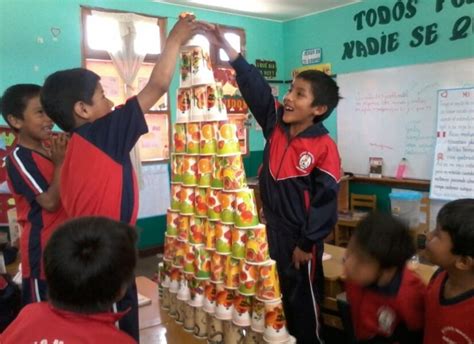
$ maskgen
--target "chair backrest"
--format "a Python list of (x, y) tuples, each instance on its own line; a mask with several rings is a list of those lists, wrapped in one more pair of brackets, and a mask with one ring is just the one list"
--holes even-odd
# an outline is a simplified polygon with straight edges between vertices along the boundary
[(350, 207), (351, 211), (354, 211), (363, 208), (362, 210), (376, 210), (376, 202), (377, 200), (376, 195), (372, 195), (358, 194), (351, 193)]
[(430, 221), (430, 201), (429, 197), (426, 196), (421, 199), (420, 204), (420, 213), (424, 213), (424, 223), (420, 222), (418, 230), (418, 234), (421, 234), (426, 233), (429, 231)]

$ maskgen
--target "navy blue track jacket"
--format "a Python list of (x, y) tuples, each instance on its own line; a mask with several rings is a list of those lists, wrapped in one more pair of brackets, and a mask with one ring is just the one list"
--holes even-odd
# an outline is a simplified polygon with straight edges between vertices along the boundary
[(239, 88), (252, 113), (262, 128), (266, 143), (264, 150), (263, 166), (259, 175), (259, 183), (265, 216), (270, 230), (288, 231), (298, 247), (307, 252), (311, 252), (314, 244), (322, 244), (324, 239), (331, 231), (337, 220), (337, 198), (341, 167), (340, 159), (336, 144), (330, 137), (327, 130), (322, 123), (316, 123), (292, 139), (289, 139), (289, 126), (282, 121), (283, 107), (277, 106), (268, 83), (254, 66), (250, 64), (240, 55), (232, 64), (236, 72)]

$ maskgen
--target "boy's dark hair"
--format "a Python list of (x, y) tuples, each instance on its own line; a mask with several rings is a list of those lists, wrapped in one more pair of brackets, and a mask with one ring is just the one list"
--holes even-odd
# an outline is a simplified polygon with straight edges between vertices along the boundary
[(5, 121), (11, 128), (17, 131), (17, 129), (12, 126), (8, 120), (8, 115), (11, 115), (16, 118), (20, 119), (24, 119), (23, 114), (27, 106), (28, 101), (33, 98), (40, 95), (41, 86), (34, 84), (16, 84), (6, 89), (2, 96), (0, 100), (0, 110)]
[(307, 70), (299, 73), (296, 78), (302, 79), (310, 83), (314, 99), (312, 104), (312, 106), (323, 105), (327, 105), (327, 111), (323, 115), (315, 117), (314, 122), (320, 122), (329, 117), (333, 110), (338, 104), (340, 98), (338, 85), (332, 77), (323, 72), (315, 70)]
[(48, 76), (41, 91), (41, 102), (48, 116), (63, 130), (67, 132), (72, 131), (75, 127), (74, 105), (79, 101), (83, 101), (87, 104), (92, 105), (92, 98), (100, 78), (97, 74), (89, 70), (82, 68), (77, 68), (55, 72)]
[(458, 255), (474, 257), (474, 199), (459, 199), (445, 204), (440, 210), (437, 216), (437, 222), (441, 229), (449, 234), (453, 245), (451, 252), (454, 254)]
[(414, 255), (416, 251), (414, 243), (407, 226), (399, 220), (387, 213), (373, 212), (359, 222), (355, 230), (353, 235), (357, 248), (364, 253), (377, 260), (381, 268), (388, 268), (395, 267), (402, 268), (408, 259)]
[(44, 252), (44, 264), (50, 302), (58, 308), (79, 313), (96, 313), (109, 311), (112, 305), (132, 280), (137, 259), (135, 244), (137, 239), (136, 230), (127, 224), (102, 217), (84, 217), (69, 221), (58, 227), (51, 237)]

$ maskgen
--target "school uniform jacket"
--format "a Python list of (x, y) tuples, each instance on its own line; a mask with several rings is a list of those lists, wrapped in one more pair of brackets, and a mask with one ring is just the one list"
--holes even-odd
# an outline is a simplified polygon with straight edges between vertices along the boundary
[(124, 104), (105, 116), (91, 123), (87, 123), (73, 130), (66, 153), (61, 175), (61, 198), (65, 209), (68, 215), (73, 218), (84, 216), (104, 216), (119, 221), (135, 224), (138, 210), (138, 185), (129, 154), (141, 135), (148, 131), (146, 122), (136, 97), (132, 97)]
[(236, 72), (239, 88), (252, 113), (262, 128), (266, 142), (264, 150), (263, 165), (259, 175), (259, 185), (268, 229), (275, 231), (286, 231), (301, 249), (310, 253), (316, 243), (321, 245), (324, 239), (331, 231), (337, 220), (337, 197), (341, 166), (339, 154), (335, 142), (331, 139), (322, 123), (316, 123), (292, 139), (289, 138), (289, 126), (282, 121), (283, 107), (277, 106), (268, 84), (255, 67), (250, 64), (240, 55), (232, 64)]
[(426, 288), (422, 281), (416, 274), (405, 267), (402, 271), (398, 272), (389, 285), (382, 287), (375, 286), (363, 287), (347, 281), (346, 286), (346, 292), (351, 312), (352, 323), (357, 341), (366, 341), (372, 343), (420, 343), (424, 320), (424, 300)]
[(454, 298), (447, 299), (443, 296), (446, 283), (448, 276), (446, 271), (438, 270), (432, 278), (429, 284), (426, 296), (425, 325), (425, 331), (424, 344), (431, 344), (458, 343), (456, 344), (474, 343), (474, 288)]
[(22, 267), (22, 278), (45, 279), (42, 263), (42, 253), (49, 238), (57, 226), (64, 222), (68, 218), (61, 204), (55, 212), (50, 212), (43, 209), (36, 200), (36, 197), (47, 191), (54, 175), (54, 165), (49, 158), (39, 153), (18, 144), (6, 158), (7, 180), (10, 189), (14, 196), (17, 212), (17, 216), (19, 224), (22, 228), (22, 235), (20, 241), (20, 247)]
[(67, 344), (72, 343), (94, 344), (101, 343), (128, 344), (137, 343), (134, 339), (115, 327), (115, 322), (123, 316), (123, 313), (112, 313), (82, 314), (74, 313), (57, 309), (45, 302), (41, 302), (28, 305), (23, 309), (15, 320), (0, 336), (0, 343), (4, 344), (29, 343)]

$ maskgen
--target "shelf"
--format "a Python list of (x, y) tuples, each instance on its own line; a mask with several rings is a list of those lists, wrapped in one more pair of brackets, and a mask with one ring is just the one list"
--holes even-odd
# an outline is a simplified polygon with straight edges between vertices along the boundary
[(415, 189), (421, 191), (429, 191), (430, 187), (430, 180), (414, 179), (401, 179), (401, 180), (390, 177), (375, 178), (371, 178), (367, 176), (355, 175), (351, 180), (351, 182), (356, 183), (378, 184), (398, 188), (406, 188)]

